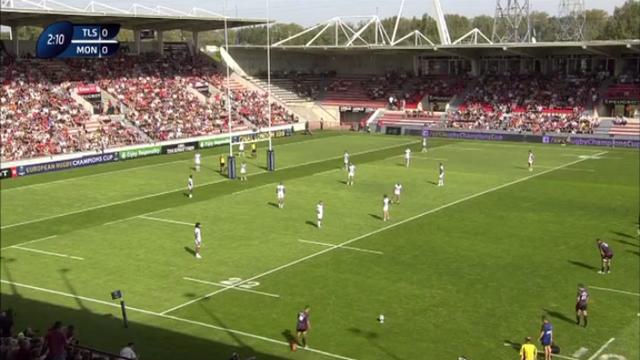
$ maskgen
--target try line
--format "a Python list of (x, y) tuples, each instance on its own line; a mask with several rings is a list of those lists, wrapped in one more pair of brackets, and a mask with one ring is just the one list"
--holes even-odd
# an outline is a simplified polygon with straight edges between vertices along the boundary
[[(462, 198), (435, 208), (386, 226), (335, 245), (274, 268), (239, 282), (227, 288), (220, 289), (173, 307), (162, 312), (163, 315), (216, 295), (228, 290), (233, 287), (247, 283), (287, 268), (324, 254), (357, 241), (398, 226), (422, 217), (461, 203), (478, 197), (528, 180), (566, 167), (571, 166), (590, 159), (591, 158), (581, 158), (565, 164), (506, 183)], [(605, 155), (607, 151), (596, 154), (596, 156)]]
[[(221, 331), (264, 341), (288, 347), (290, 343), (283, 341), (274, 339), (242, 331), (214, 325), (206, 323), (163, 314), (148, 310), (127, 306), (128, 310), (148, 315), (171, 320)], [(120, 304), (58, 291), (11, 281), (0, 279), (0, 283), (7, 284), (12, 286), (25, 288), (42, 292), (71, 298), (118, 308), (120, 308)], [(356, 359), (344, 356), (316, 349), (308, 347), (301, 347), (298, 349), (342, 360), (354, 360)]]

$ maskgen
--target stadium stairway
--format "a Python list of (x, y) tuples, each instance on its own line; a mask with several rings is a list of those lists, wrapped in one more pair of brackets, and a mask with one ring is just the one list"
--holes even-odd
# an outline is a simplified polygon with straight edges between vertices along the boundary
[[(277, 98), (282, 101), (288, 104), (293, 103), (300, 103), (308, 101), (308, 99), (305, 99), (297, 95), (294, 91), (294, 85), (293, 80), (289, 79), (279, 79), (271, 78), (271, 88), (272, 96)], [(268, 84), (267, 80), (260, 78), (248, 77), (247, 80), (248, 80), (256, 85), (260, 88), (265, 90), (268, 88)]]
[(597, 135), (608, 135), (610, 131), (613, 126), (613, 121), (610, 119), (601, 119), (600, 122), (599, 126), (594, 129), (594, 134)]
[[(249, 89), (255, 91), (262, 92), (266, 92), (266, 85), (264, 88), (259, 86), (255, 83), (246, 79), (239, 75), (235, 73), (231, 75), (230, 84), (231, 90), (236, 90)], [(274, 95), (272, 86), (272, 101), (278, 104), (294, 114), (294, 115), (298, 117), (300, 122), (306, 122), (309, 120), (286, 104), (287, 103), (278, 97)]]
[(610, 135), (620, 136), (635, 137), (640, 137), (640, 119), (634, 118), (624, 118), (628, 121), (626, 125), (615, 125), (614, 123), (609, 132)]

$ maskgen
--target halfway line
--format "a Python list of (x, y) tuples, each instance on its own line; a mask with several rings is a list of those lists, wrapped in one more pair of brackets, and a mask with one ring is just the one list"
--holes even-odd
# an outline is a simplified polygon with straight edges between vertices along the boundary
[[(265, 276), (278, 271), (308, 260), (359, 240), (395, 227), (449, 207), (504, 188), (569, 166), (591, 159), (589, 158), (582, 158), (557, 167), (524, 177), (468, 196), (438, 207), (410, 217), (400, 221), (362, 235), (325, 249), (290, 262), (234, 284), (232, 287), (238, 286)], [(173, 307), (161, 313), (163, 315), (225, 291), (231, 288), (231, 287), (218, 290)], [(597, 154), (597, 156), (608, 153), (605, 151)]]

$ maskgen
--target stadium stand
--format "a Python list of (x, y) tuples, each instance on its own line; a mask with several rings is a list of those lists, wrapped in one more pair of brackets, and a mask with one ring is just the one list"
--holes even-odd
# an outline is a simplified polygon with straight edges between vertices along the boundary
[(124, 123), (107, 118), (92, 118), (91, 114), (70, 96), (74, 88), (69, 81), (53, 83), (42, 73), (46, 70), (41, 61), (33, 60), (14, 61), (12, 57), (4, 56), (2, 60), (3, 68), (1, 81), (3, 90), (0, 99), (1, 106), (0, 111), (1, 139), (2, 145), (0, 149), (1, 157), (4, 161), (99, 149), (109, 146), (118, 146), (143, 142), (137, 131)]
[[(213, 63), (202, 56), (191, 57), (188, 53), (170, 53), (163, 56), (149, 54), (134, 56), (123, 55), (112, 58), (96, 60), (80, 59), (61, 61), (45, 61), (28, 59), (17, 62), (11, 57), (3, 57), (2, 85), (3, 89), (1, 117), (2, 131), (2, 160), (7, 161), (82, 151), (97, 151), (112, 147), (214, 134), (227, 131), (227, 112), (224, 93), (226, 86), (224, 79)], [(238, 84), (231, 84), (233, 130), (244, 130), (254, 127), (263, 127), (267, 125), (266, 93), (247, 89)], [(104, 113), (117, 112), (122, 108), (126, 109), (124, 117), (93, 115), (70, 95), (75, 89), (88, 84), (96, 84), (114, 99), (104, 104)], [(272, 124), (292, 123), (299, 120), (294, 114), (280, 104), (272, 103)], [(196, 89), (204, 87), (202, 94)]]

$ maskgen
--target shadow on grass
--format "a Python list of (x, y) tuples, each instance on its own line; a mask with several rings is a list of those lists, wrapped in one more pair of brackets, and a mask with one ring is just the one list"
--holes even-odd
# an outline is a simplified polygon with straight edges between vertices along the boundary
[(382, 220), (383, 218), (380, 216), (379, 215), (370, 213), (369, 216), (373, 218), (378, 220)]
[(345, 180), (338, 180), (338, 183), (345, 185), (347, 184), (347, 181)]
[(290, 329), (285, 329), (287, 330), (283, 330), (282, 333), (281, 333), (287, 343), (292, 344), (297, 342), (296, 338)]
[(640, 257), (640, 251), (628, 250), (626, 251), (632, 254), (636, 254), (635, 255)]
[(519, 351), (522, 345), (521, 343), (510, 341), (512, 340), (504, 340), (505, 347), (506, 346), (508, 346), (517, 351)]
[(317, 224), (313, 221), (308, 220), (304, 223), (313, 227), (317, 227)]
[(272, 202), (268, 202), (267, 204), (273, 207), (278, 208), (279, 208), (279, 205), (276, 203)]
[(192, 256), (195, 256), (195, 250), (190, 248), (191, 247), (186, 246), (185, 245), (184, 250)]
[(622, 237), (630, 238), (631, 239), (635, 239), (635, 237), (628, 234), (616, 231), (612, 231), (612, 233)]
[[(206, 337), (211, 335), (224, 337), (233, 334), (228, 331), (194, 327), (171, 319), (151, 318), (147, 315), (132, 311), (128, 312), (129, 328), (124, 328), (118, 307), (108, 307), (91, 303), (91, 308), (99, 309), (99, 313), (86, 310), (75, 309), (25, 298), (20, 293), (22, 287), (11, 287), (12, 294), (1, 293), (2, 308), (13, 309), (15, 314), (15, 329), (23, 329), (29, 326), (44, 332), (55, 321), (61, 320), (64, 325), (72, 323), (79, 332), (81, 345), (116, 354), (127, 342), (135, 342), (137, 351), (146, 359), (163, 360), (188, 359), (193, 360), (227, 359), (236, 351), (242, 360), (254, 355), (259, 360), (279, 360), (284, 358), (278, 356), (256, 352), (243, 340), (255, 340), (236, 334), (229, 337), (229, 345)], [(212, 317), (212, 325), (225, 327), (216, 317)], [(142, 320), (150, 321), (161, 326), (146, 325)], [(52, 302), (65, 298), (53, 295)], [(184, 333), (187, 329), (191, 329), (192, 335)]]
[(435, 186), (439, 185), (438, 184), (438, 183), (434, 181), (430, 181), (430, 180), (426, 182)]
[(633, 243), (625, 240), (619, 239), (615, 239), (613, 240), (623, 244), (632, 246), (640, 248), (640, 244), (636, 243)]
[(379, 338), (379, 334), (375, 332), (371, 331), (364, 331), (358, 328), (352, 327), (347, 330), (355, 335), (363, 337), (368, 340), (369, 344), (374, 347), (378, 349), (386, 354), (388, 358), (398, 360), (403, 359), (388, 350), (387, 348), (378, 343), (377, 339)]
[(543, 309), (543, 310), (547, 316), (566, 322), (574, 324), (575, 320), (562, 313), (552, 310), (547, 309)]
[(581, 262), (572, 260), (568, 260), (568, 262), (576, 266), (577, 266), (591, 270), (598, 270), (599, 268), (595, 266)]

